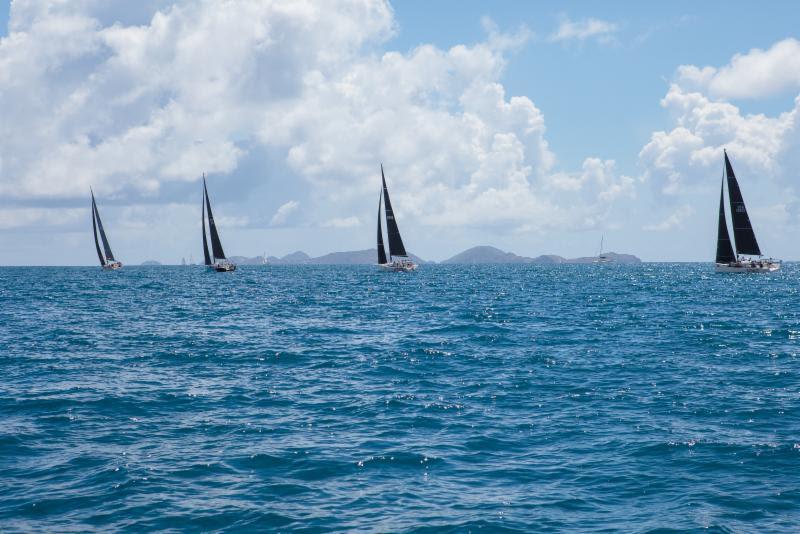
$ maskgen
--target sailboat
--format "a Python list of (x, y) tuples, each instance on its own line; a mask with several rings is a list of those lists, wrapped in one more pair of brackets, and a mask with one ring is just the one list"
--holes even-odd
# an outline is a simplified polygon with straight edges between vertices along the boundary
[[(93, 230), (96, 249), (102, 270), (117, 270), (122, 268), (122, 263), (115, 259), (112, 252), (100, 218), (93, 192), (90, 187), (92, 203)], [(102, 241), (103, 248), (101, 250), (100, 241)], [(99, 233), (100, 239), (97, 238)]]
[[(384, 174), (383, 168), (381, 163), (382, 185), (382, 194), (379, 198), (377, 233), (378, 266), (385, 270), (400, 272), (410, 272), (415, 270), (419, 267), (409, 257), (405, 249), (394, 214), (391, 204)], [(382, 234), (381, 217), (381, 213), (382, 201), (385, 206), (386, 223), (388, 242), (388, 247), (385, 248)]]
[[(212, 212), (206, 184), (205, 175), (203, 175), (203, 193), (202, 216), (202, 234), (204, 258), (205, 264), (208, 268), (217, 272), (231, 272), (236, 270), (236, 265), (227, 259), (223, 250)], [(211, 254), (209, 251), (206, 230), (206, 211), (207, 215), (211, 245)]]
[(601, 239), (599, 251), (596, 257), (597, 258), (593, 260), (593, 263), (609, 263), (611, 260), (607, 256), (603, 255), (603, 244), (604, 236), (601, 235)]
[[(751, 273), (772, 272), (780, 269), (781, 263), (771, 258), (764, 259), (762, 255), (744, 203), (741, 191), (726, 151), (724, 151), (725, 168), (721, 186), (719, 210), (717, 249), (715, 263), (715, 271), (726, 273)], [(727, 180), (731, 216), (733, 227), (734, 242), (732, 243), (728, 231), (724, 207), (724, 188)]]

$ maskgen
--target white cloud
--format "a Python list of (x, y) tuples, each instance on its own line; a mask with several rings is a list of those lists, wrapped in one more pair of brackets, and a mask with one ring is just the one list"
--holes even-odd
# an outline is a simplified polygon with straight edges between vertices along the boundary
[(761, 114), (743, 114), (739, 108), (731, 103), (713, 100), (701, 93), (684, 91), (678, 84), (673, 84), (660, 104), (669, 110), (675, 122), (675, 128), (670, 131), (653, 132), (649, 143), (639, 153), (640, 164), (644, 167), (646, 176), (660, 192), (673, 195), (690, 191), (695, 184), (712, 181), (722, 174), (722, 150), (726, 147), (736, 168), (752, 175), (782, 181), (788, 185), (794, 183), (793, 170), (797, 162), (797, 150), (800, 146), (798, 123), (800, 119), (800, 98), (796, 99), (793, 109), (772, 117)]
[(556, 31), (550, 36), (550, 40), (555, 42), (562, 41), (584, 41), (588, 39), (595, 39), (601, 43), (608, 43), (613, 41), (614, 35), (620, 28), (617, 24), (612, 22), (594, 18), (587, 18), (576, 21), (573, 21), (568, 18), (564, 17)]
[(715, 98), (729, 99), (742, 98), (762, 98), (782, 93), (788, 90), (796, 91), (800, 89), (800, 41), (792, 37), (777, 42), (766, 50), (755, 48), (744, 54), (736, 54), (727, 65), (718, 68), (707, 66), (702, 68), (692, 65), (683, 65), (678, 68), (677, 77), (678, 83), (685, 89), (702, 91)]
[[(286, 155), (289, 179), (302, 179), (316, 210), (304, 210), (323, 220), (353, 223), (339, 213), (359, 213), (368, 200), (371, 206), (378, 186), (378, 163), (383, 160), (398, 215), (411, 214), (423, 225), (480, 225), (537, 231), (592, 226), (602, 222), (611, 202), (633, 194), (634, 180), (616, 173), (613, 162), (588, 157), (579, 173), (555, 172), (556, 158), (547, 144), (544, 115), (527, 96), (509, 96), (500, 82), (508, 50), (522, 45), (531, 33), (525, 29), (505, 35), (486, 19), (487, 41), (443, 49), (425, 44), (406, 53), (374, 51), (396, 32), (390, 5), (380, 0), (332, 0), (324, 3), (301, 0), (233, 0), (228, 3), (173, 1), (143, 20), (129, 21), (123, 15), (108, 21), (102, 3), (13, 3), (11, 34), (0, 42), (0, 196), (32, 203), (66, 202), (85, 197), (89, 183), (101, 194), (134, 203), (146, 197), (165, 203), (184, 200), (166, 196), (181, 182), (197, 181), (203, 171), (221, 177), (238, 172), (245, 158), (255, 147)], [(562, 24), (556, 39), (608, 39), (617, 29), (613, 23), (589, 19)], [(291, 217), (300, 217), (298, 200), (288, 201), (273, 214), (270, 225), (286, 225)], [(229, 225), (248, 224), (259, 216), (228, 218)]]
[(51, 208), (0, 208), (0, 230), (11, 230), (23, 228), (41, 228), (45, 227), (52, 228), (60, 226), (75, 224), (82, 219), (91, 221), (91, 216), (89, 208), (82, 209), (78, 208), (63, 209)]
[(289, 218), (299, 207), (299, 202), (292, 200), (285, 203), (278, 208), (271, 219), (270, 224), (272, 226), (280, 226), (286, 224)]
[(643, 230), (650, 231), (664, 232), (676, 228), (684, 227), (683, 226), (684, 221), (694, 213), (694, 209), (691, 206), (685, 205), (680, 207), (670, 215), (659, 223), (650, 225), (643, 226)]
[(322, 225), (323, 227), (340, 228), (351, 228), (356, 227), (361, 225), (361, 222), (358, 217), (354, 216), (343, 218), (334, 218), (327, 221)]
[(600, 202), (608, 202), (622, 196), (634, 197), (636, 180), (631, 177), (623, 175), (618, 176), (616, 172), (616, 162), (612, 160), (604, 160), (591, 157), (584, 160), (581, 172), (577, 173), (556, 173), (549, 176), (548, 181), (553, 189), (565, 191), (590, 191)]
[(0, 192), (7, 197), (69, 198), (83, 195), (90, 182), (100, 191), (117, 191), (129, 187), (146, 194), (155, 194), (162, 183), (175, 180), (197, 180), (201, 172), (228, 173), (235, 169), (244, 151), (236, 141), (247, 138), (262, 125), (264, 108), (284, 98), (297, 96), (308, 73), (326, 73), (349, 61), (365, 42), (391, 36), (394, 25), (390, 6), (380, 1), (335, 1), (320, 3), (297, 1), (240, 1), (232, 2), (176, 2), (154, 13), (148, 24), (103, 26), (97, 18), (103, 3), (68, 4), (49, 2), (45, 9), (26, 2), (14, 2), (11, 13), (11, 34), (0, 41), (0, 135), (4, 164)]
[[(766, 51), (752, 50), (748, 53), (735, 55), (727, 65), (721, 67), (684, 65), (677, 69), (675, 79), (661, 103), (671, 116), (672, 126), (666, 130), (653, 132), (649, 141), (639, 152), (639, 163), (643, 170), (643, 179), (651, 184), (656, 193), (659, 204), (665, 204), (674, 211), (660, 223), (644, 226), (646, 230), (657, 231), (678, 228), (681, 221), (692, 214), (687, 209), (704, 212), (716, 205), (723, 171), (723, 148), (727, 151), (746, 196), (751, 214), (759, 228), (774, 228), (797, 220), (800, 210), (796, 170), (800, 164), (800, 94), (785, 111), (771, 114), (743, 112), (730, 98), (759, 98), (789, 89), (800, 90), (800, 83), (794, 81), (800, 71), (796, 59), (788, 57), (787, 52), (795, 50), (799, 42), (789, 39), (776, 43)], [(766, 198), (772, 199), (773, 206), (763, 204)], [(774, 206), (776, 197), (782, 202)]]

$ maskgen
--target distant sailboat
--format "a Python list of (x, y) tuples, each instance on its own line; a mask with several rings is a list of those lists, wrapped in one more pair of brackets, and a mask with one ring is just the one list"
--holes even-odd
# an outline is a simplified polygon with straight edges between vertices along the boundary
[(603, 255), (603, 244), (604, 236), (601, 235), (601, 239), (599, 251), (597, 255), (595, 260), (593, 260), (593, 263), (609, 263), (611, 260), (607, 256)]
[[(102, 269), (107, 270), (117, 270), (122, 268), (122, 263), (116, 260), (113, 255), (99, 215), (93, 191), (90, 189), (92, 201), (92, 211), (94, 239), (98, 256)], [(99, 242), (102, 241), (102, 250)], [(98, 240), (98, 232), (100, 238)]]
[[(759, 272), (772, 272), (780, 269), (781, 263), (772, 259), (762, 259), (762, 255), (744, 203), (742, 194), (731, 164), (726, 152), (724, 151), (725, 170), (721, 186), (719, 209), (717, 248), (715, 262), (715, 272), (737, 273), (746, 272), (752, 273)], [(724, 207), (724, 188), (727, 180), (730, 207), (735, 243), (732, 244), (728, 231)], [(751, 256), (758, 256), (757, 260)], [(749, 255), (749, 258), (742, 255)]]
[[(203, 193), (202, 216), (202, 234), (205, 265), (216, 272), (231, 272), (236, 270), (235, 264), (226, 259), (221, 243), (212, 212), (206, 184), (205, 175), (203, 175)], [(211, 244), (211, 254), (209, 251), (206, 230), (206, 211), (208, 221)]]
[[(405, 249), (393, 211), (390, 200), (388, 190), (382, 165), (381, 164), (382, 184), (382, 194), (379, 200), (378, 214), (377, 237), (378, 264), (382, 269), (401, 272), (410, 272), (416, 270), (418, 266), (410, 259)], [(382, 235), (381, 218), (381, 205), (382, 201), (385, 206), (386, 224), (388, 243), (388, 249), (384, 247), (384, 243)]]

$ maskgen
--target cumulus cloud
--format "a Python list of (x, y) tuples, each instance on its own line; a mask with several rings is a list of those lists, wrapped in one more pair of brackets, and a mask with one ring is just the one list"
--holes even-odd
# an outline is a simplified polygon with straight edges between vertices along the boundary
[[(680, 223), (694, 214), (714, 209), (723, 172), (723, 148), (727, 151), (746, 196), (751, 213), (761, 228), (774, 228), (797, 220), (800, 215), (796, 170), (800, 164), (800, 94), (784, 111), (770, 114), (744, 112), (735, 100), (743, 98), (757, 99), (789, 90), (800, 91), (800, 64), (793, 55), (799, 44), (794, 38), (777, 42), (766, 50), (755, 50), (733, 56), (729, 63), (720, 67), (685, 65), (679, 67), (660, 105), (670, 113), (672, 128), (654, 132), (639, 154), (639, 163), (643, 170), (642, 178), (653, 187), (659, 203), (672, 210), (661, 223), (644, 226), (645, 230), (662, 231), (680, 227)], [(769, 206), (756, 193), (760, 191), (774, 200), (778, 194), (781, 204)]]
[(673, 195), (688, 191), (696, 184), (721, 174), (723, 148), (727, 148), (737, 168), (757, 176), (775, 179), (791, 184), (797, 149), (800, 144), (798, 125), (800, 118), (800, 98), (796, 99), (792, 109), (772, 117), (761, 114), (743, 114), (737, 106), (728, 102), (714, 100), (698, 92), (688, 92), (674, 83), (661, 103), (670, 112), (677, 126), (670, 131), (655, 131), (638, 156), (646, 171), (646, 175), (662, 193)]
[(280, 1), (262, 2), (244, 0), (236, 2), (174, 2), (156, 11), (146, 25), (102, 24), (98, 17), (103, 3), (15, 2), (11, 11), (12, 32), (0, 42), (0, 106), (4, 119), (0, 127), (4, 165), (0, 193), (21, 197), (69, 197), (83, 194), (89, 182), (97, 185), (96, 190), (111, 192), (129, 187), (150, 195), (170, 180), (196, 180), (201, 172), (226, 173), (233, 171), (244, 151), (239, 142), (261, 127), (264, 107), (299, 94), (305, 76), (314, 72), (324, 73), (349, 60), (365, 41), (392, 35), (392, 11), (384, 2), (333, 1), (322, 4)]
[(67, 225), (72, 225), (82, 220), (86, 220), (88, 214), (87, 210), (76, 208), (66, 209), (44, 208), (4, 208), (0, 210), (0, 230), (12, 230), (24, 228), (46, 228), (51, 229), (55, 227)]
[(772, 96), (789, 90), (800, 91), (800, 40), (788, 38), (775, 43), (767, 50), (755, 48), (746, 53), (734, 55), (728, 64), (718, 68), (710, 66), (700, 67), (693, 65), (683, 65), (678, 68), (677, 75), (678, 83), (685, 88), (704, 92), (715, 98), (727, 99), (746, 98), (760, 98)]
[(299, 207), (299, 202), (292, 200), (281, 205), (276, 211), (271, 219), (270, 224), (272, 226), (280, 226), (285, 224), (289, 218)]
[(614, 35), (619, 29), (618, 24), (612, 22), (594, 18), (587, 18), (576, 21), (573, 21), (566, 17), (564, 17), (555, 32), (550, 36), (550, 40), (554, 42), (565, 41), (584, 41), (590, 39), (594, 39), (601, 43), (608, 43), (613, 41)]
[[(241, 171), (242, 162), (255, 147), (283, 155), (290, 179), (304, 183), (309, 196), (319, 202), (314, 216), (338, 225), (354, 223), (335, 212), (358, 212), (368, 198), (371, 205), (379, 183), (378, 163), (383, 161), (399, 215), (412, 214), (421, 224), (494, 226), (538, 230), (599, 224), (612, 201), (633, 194), (634, 180), (617, 174), (613, 162), (588, 157), (578, 173), (556, 171), (556, 158), (548, 146), (544, 115), (527, 96), (509, 96), (500, 82), (509, 50), (521, 46), (531, 34), (525, 29), (506, 35), (485, 19), (486, 41), (444, 49), (424, 44), (408, 52), (376, 52), (397, 29), (390, 4), (380, 0), (332, 0), (326, 3), (297, 0), (162, 1), (131, 7), (128, 2), (13, 2), (9, 35), (0, 41), (0, 196), (30, 204), (83, 200), (90, 183), (99, 194), (125, 202), (177, 202), (168, 192), (182, 182), (197, 181), (204, 171), (223, 179)], [(608, 39), (617, 29), (615, 24), (591, 19), (575, 22), (566, 20), (553, 39)], [(278, 207), (269, 224), (278, 227), (299, 219), (297, 199)], [(238, 216), (227, 221), (235, 226), (260, 217)]]
[(694, 213), (694, 209), (691, 206), (685, 205), (680, 207), (666, 218), (657, 224), (647, 225), (643, 226), (643, 230), (650, 231), (663, 232), (677, 228), (682, 227), (685, 220)]

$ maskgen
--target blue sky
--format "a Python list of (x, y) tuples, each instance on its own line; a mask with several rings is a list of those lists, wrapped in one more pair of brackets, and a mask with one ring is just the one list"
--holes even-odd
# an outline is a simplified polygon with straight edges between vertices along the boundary
[(8, 36), (9, 4), (0, 2), (0, 137), (0, 244), (17, 254), (0, 260), (4, 264), (92, 264), (86, 185), (93, 184), (116, 254), (132, 264), (151, 258), (171, 263), (199, 252), (199, 175), (206, 171), (229, 253), (282, 255), (300, 249), (312, 254), (372, 247), (379, 163), (383, 161), (408, 249), (438, 261), (473, 245), (490, 244), (525, 255), (552, 253), (573, 256), (592, 254), (603, 234), (608, 248), (650, 260), (707, 261), (713, 254), (722, 146), (728, 146), (765, 253), (800, 260), (793, 238), (799, 223), (794, 172), (799, 143), (795, 128), (800, 66), (795, 60), (800, 14), (796, 2), (775, 2), (763, 7), (745, 2), (435, 2), (313, 3), (290, 9), (280, 2), (265, 2), (257, 9), (242, 5), (224, 14), (242, 27), (241, 48), (230, 44), (237, 25), (225, 28), (211, 2), (183, 10), (180, 2), (154, 0), (133, 5), (119, 1), (47, 6), (48, 2), (17, 2), (10, 11), (15, 34)]
[[(510, 30), (524, 24), (536, 34), (525, 47), (510, 56), (503, 82), (509, 94), (529, 96), (547, 117), (548, 137), (560, 160), (577, 165), (588, 152), (615, 158), (633, 173), (639, 151), (654, 129), (669, 127), (668, 114), (658, 105), (678, 64), (723, 65), (734, 55), (755, 48), (767, 48), (777, 41), (789, 37), (798, 37), (800, 6), (795, 2), (775, 2), (759, 7), (747, 2), (510, 2), (450, 1), (428, 2), (411, 0), (394, 4), (400, 32), (390, 43), (401, 50), (411, 49), (421, 43), (433, 43), (443, 48), (458, 43), (481, 41), (485, 35), (480, 22), (482, 17), (489, 16), (502, 28)], [(546, 40), (563, 16), (578, 20), (586, 16), (615, 22), (620, 27), (613, 44), (601, 47), (591, 42), (576, 45), (554, 46)], [(776, 98), (737, 102), (744, 111), (773, 114), (788, 109), (795, 95), (787, 93)]]

